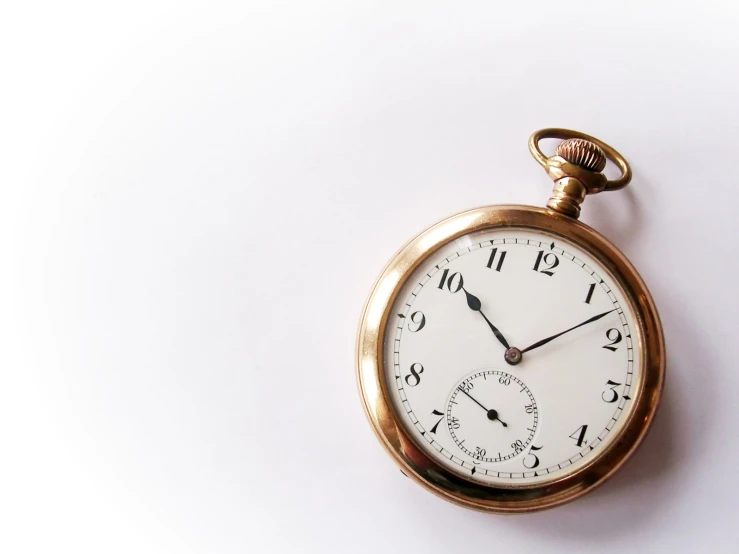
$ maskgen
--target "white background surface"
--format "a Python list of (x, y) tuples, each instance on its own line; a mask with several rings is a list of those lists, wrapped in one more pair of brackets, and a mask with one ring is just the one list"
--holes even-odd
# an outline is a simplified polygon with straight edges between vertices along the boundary
[[(3, 3), (0, 18), (0, 546), (1, 552), (200, 552), (728, 552), (736, 549), (737, 469), (737, 206), (739, 202), (733, 136), (739, 131), (737, 66), (739, 9), (733, 2), (549, 2), (491, 3), (383, 2), (204, 3)], [(623, 471), (594, 494), (552, 512), (508, 518), (472, 513), (434, 498), (401, 475), (376, 441), (360, 407), (354, 375), (355, 332), (362, 305), (377, 274), (396, 249), (422, 228), (452, 213), (487, 203), (544, 204), (551, 186), (526, 149), (528, 134), (545, 126), (565, 126), (593, 134), (621, 149), (635, 167), (628, 191), (587, 199), (583, 218), (624, 249), (649, 284), (663, 317), (670, 360), (663, 408), (645, 445)]]

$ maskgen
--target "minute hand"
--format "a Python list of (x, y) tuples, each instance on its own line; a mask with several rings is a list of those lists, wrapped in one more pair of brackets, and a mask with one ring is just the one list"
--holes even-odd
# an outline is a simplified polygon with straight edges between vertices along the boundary
[(594, 316), (583, 322), (564, 331), (539, 341), (520, 351), (524, 353), (544, 345), (561, 336), (565, 334), (578, 328), (598, 320), (617, 310), (613, 309)]

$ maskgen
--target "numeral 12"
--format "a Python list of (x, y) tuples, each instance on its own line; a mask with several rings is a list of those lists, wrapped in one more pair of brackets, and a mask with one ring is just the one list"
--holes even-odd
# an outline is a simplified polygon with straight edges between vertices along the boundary
[[(550, 276), (554, 275), (553, 269), (559, 265), (559, 260), (557, 256), (553, 253), (546, 253), (542, 250), (538, 252), (536, 261), (533, 270)], [(542, 262), (549, 266), (544, 269), (540, 269)]]

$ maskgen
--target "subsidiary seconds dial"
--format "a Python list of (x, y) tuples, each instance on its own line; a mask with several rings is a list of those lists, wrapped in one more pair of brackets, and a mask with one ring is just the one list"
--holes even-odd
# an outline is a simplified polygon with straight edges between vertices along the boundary
[(500, 462), (514, 458), (527, 448), (534, 436), (538, 422), (538, 409), (533, 394), (520, 379), (505, 372), (494, 370), (484, 370), (475, 373), (463, 380), (453, 391), (447, 406), (446, 417), (450, 433), (456, 445), (476, 463), (483, 462)]

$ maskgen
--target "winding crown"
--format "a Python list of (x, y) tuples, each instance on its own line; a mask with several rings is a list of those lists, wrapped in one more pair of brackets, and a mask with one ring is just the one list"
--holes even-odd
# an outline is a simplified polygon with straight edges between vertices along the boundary
[(556, 147), (556, 155), (562, 157), (570, 163), (578, 166), (584, 169), (598, 173), (602, 172), (606, 165), (606, 155), (600, 147), (589, 141), (578, 138), (564, 140)]

